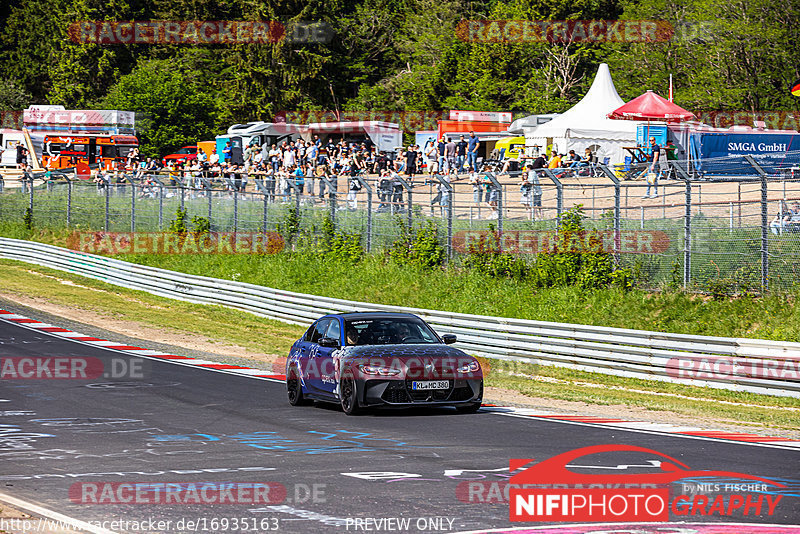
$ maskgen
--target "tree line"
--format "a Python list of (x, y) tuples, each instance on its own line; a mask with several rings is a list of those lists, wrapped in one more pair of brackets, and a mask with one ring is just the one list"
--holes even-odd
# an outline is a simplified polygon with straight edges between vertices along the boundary
[[(619, 94), (627, 101), (650, 88), (665, 96), (672, 73), (676, 103), (693, 111), (799, 111), (800, 101), (789, 93), (788, 86), (800, 76), (800, 0), (787, 0), (779, 7), (766, 0), (358, 0), (275, 0), (268, 3), (245, 0), (50, 0), (10, 0), (0, 12), (0, 66), (4, 75), (0, 83), (0, 110), (20, 109), (31, 103), (61, 104), (69, 108), (108, 108), (138, 111), (144, 152), (154, 155), (217, 133), (232, 123), (273, 118), (280, 111), (309, 110), (375, 110), (386, 111), (466, 109), (512, 111), (519, 115), (565, 111), (586, 92), (599, 63), (609, 63)], [(295, 39), (234, 44), (100, 44), (73, 40), (76, 21), (131, 21), (135, 20), (277, 21), (289, 26), (300, 21), (323, 23), (333, 37), (324, 42), (302, 42)], [(657, 21), (672, 32), (654, 42), (493, 40), (464, 38), (468, 21), (567, 21), (619, 19), (626, 21)]]

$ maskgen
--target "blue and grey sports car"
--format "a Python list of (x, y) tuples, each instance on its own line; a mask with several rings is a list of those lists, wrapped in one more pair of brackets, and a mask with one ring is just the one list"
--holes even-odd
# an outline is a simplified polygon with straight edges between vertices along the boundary
[(475, 412), (480, 408), (483, 394), (483, 374), (479, 362), (473, 357), (449, 345), (456, 341), (456, 336), (448, 333), (440, 337), (426, 322), (412, 313), (359, 312), (327, 315), (318, 319), (292, 347), (285, 367), (289, 404), (298, 405), (314, 400), (340, 404), (346, 414), (351, 415), (371, 406), (453, 406), (461, 412)]

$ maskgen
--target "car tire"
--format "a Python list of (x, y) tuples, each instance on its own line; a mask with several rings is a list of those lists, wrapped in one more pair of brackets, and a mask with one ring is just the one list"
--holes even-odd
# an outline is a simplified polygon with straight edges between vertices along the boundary
[(300, 406), (308, 404), (308, 402), (303, 395), (302, 391), (302, 387), (296, 371), (292, 368), (287, 375), (286, 383), (287, 385), (287, 394), (290, 405), (295, 406)]
[(359, 405), (357, 387), (354, 377), (350, 374), (342, 376), (340, 383), (341, 405), (343, 410), (346, 415), (356, 415), (362, 412), (362, 409)]

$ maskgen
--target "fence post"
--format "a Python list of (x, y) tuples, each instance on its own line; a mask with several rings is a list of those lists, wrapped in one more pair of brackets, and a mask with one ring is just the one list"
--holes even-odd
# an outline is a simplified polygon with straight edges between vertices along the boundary
[(34, 174), (26, 172), (26, 178), (28, 178), (29, 184), (29, 207), (32, 214), (34, 206), (34, 186), (33, 188), (34, 180)]
[(601, 171), (614, 183), (614, 208), (613, 219), (614, 241), (614, 256), (615, 262), (618, 266), (620, 261), (621, 237), (621, 219), (620, 215), (621, 205), (621, 183), (614, 172), (609, 169), (607, 165), (599, 165)]
[(267, 233), (268, 215), (268, 205), (269, 197), (268, 193), (265, 189), (263, 192), (263, 233), (265, 234)]
[(455, 193), (453, 185), (445, 178), (438, 174), (433, 175), (440, 183), (447, 193), (447, 226), (446, 247), (448, 260), (452, 259), (453, 252), (452, 249), (453, 207)]
[(729, 202), (729, 233), (732, 233), (732, 231), (734, 227), (734, 209), (733, 202)]
[(373, 212), (372, 208), (373, 198), (373, 192), (372, 188), (362, 174), (358, 174), (355, 178), (357, 179), (367, 194), (367, 218), (366, 241), (365, 249), (368, 254), (371, 250), (372, 242)]
[(687, 289), (691, 282), (691, 213), (692, 185), (690, 180), (686, 179), (685, 199), (684, 230), (684, 267), (683, 284), (685, 289)]
[(761, 198), (760, 202), (761, 214), (761, 280), (763, 291), (769, 290), (768, 281), (769, 274), (768, 251), (768, 244), (769, 228), (767, 198), (768, 189), (767, 174), (751, 155), (745, 155), (744, 158), (756, 171), (759, 175), (761, 180)]
[(103, 176), (104, 181), (103, 185), (105, 192), (105, 212), (104, 231), (109, 232), (110, 210), (110, 177)]
[(181, 211), (185, 211), (185, 202), (184, 179), (184, 175), (182, 170), (179, 177), (178, 186), (180, 190), (180, 207)]
[(485, 173), (485, 177), (489, 178), (492, 184), (492, 188), (498, 190), (498, 202), (497, 206), (498, 210), (498, 233), (502, 233), (503, 229), (502, 206), (502, 199), (503, 187), (498, 180), (494, 172)]
[(71, 179), (67, 178), (67, 211), (66, 215), (67, 227), (71, 227), (71, 215), (72, 193), (73, 183)]
[(164, 190), (164, 186), (159, 181), (159, 206), (158, 223), (158, 227), (160, 231), (163, 227), (163, 208)]
[(557, 206), (556, 229), (560, 228), (561, 216), (563, 209), (563, 186), (562, 182), (558, 179), (551, 169), (542, 169), (551, 181), (555, 184), (557, 191)]
[(298, 230), (300, 223), (300, 214), (301, 196), (301, 192), (299, 187), (294, 187), (295, 199), (295, 215), (298, 222)]
[[(412, 188), (412, 184), (411, 184), (398, 174), (396, 174), (394, 179), (398, 181), (407, 194), (407, 219), (408, 227), (411, 228), (413, 223), (413, 219)], [(392, 201), (391, 206), (394, 207), (394, 188), (392, 191)]]
[(233, 194), (234, 205), (233, 220), (233, 230), (234, 236), (238, 231), (238, 190), (234, 189)]
[(131, 197), (131, 232), (133, 233), (135, 232), (136, 210), (136, 184), (134, 179), (131, 176), (129, 179), (132, 185), (131, 192), (132, 190)]

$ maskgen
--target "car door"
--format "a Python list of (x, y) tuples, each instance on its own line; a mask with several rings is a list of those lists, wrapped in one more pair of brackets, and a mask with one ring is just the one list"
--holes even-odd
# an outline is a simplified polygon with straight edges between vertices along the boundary
[(326, 334), (331, 324), (336, 320), (332, 318), (323, 318), (318, 320), (307, 341), (301, 344), (302, 371), (304, 378), (304, 384), (310, 393), (319, 395), (325, 394), (326, 389), (323, 385), (323, 376), (325, 373), (322, 364), (325, 360), (324, 355), (329, 352), (325, 347), (321, 347), (319, 342)]
[(303, 384), (307, 387), (311, 373), (309, 373), (309, 366), (310, 356), (312, 349), (324, 333), (330, 319), (324, 318), (315, 322), (306, 332), (303, 337), (294, 344), (290, 353), (289, 358), (297, 367)]
[(333, 354), (335, 351), (339, 350), (342, 344), (342, 329), (338, 318), (333, 318), (326, 328), (324, 335), (325, 338), (332, 339), (337, 341), (337, 346), (324, 346), (318, 345), (318, 349), (316, 355), (317, 364), (320, 374), (320, 391), (326, 394), (333, 395), (336, 386), (335, 369)]

